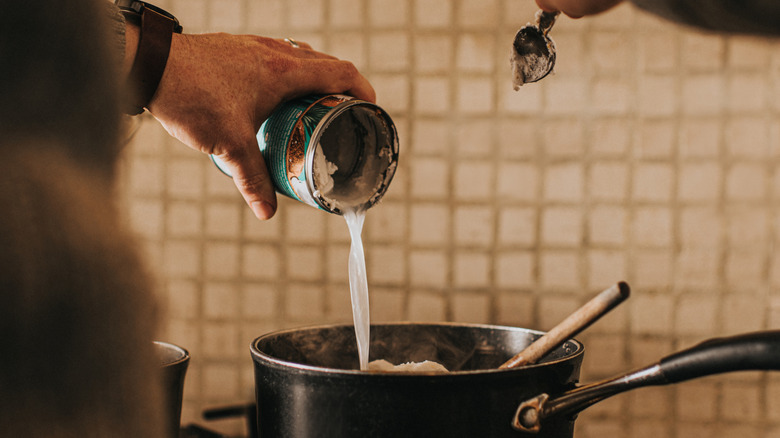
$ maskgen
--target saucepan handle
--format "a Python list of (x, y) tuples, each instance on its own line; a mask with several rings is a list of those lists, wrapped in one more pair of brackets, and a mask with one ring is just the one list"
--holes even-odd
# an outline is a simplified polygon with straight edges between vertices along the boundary
[(643, 386), (664, 385), (720, 373), (749, 370), (780, 370), (780, 331), (764, 331), (722, 338), (711, 339), (688, 349), (670, 355), (660, 360), (657, 364), (611, 379), (579, 387), (556, 396), (542, 394), (521, 403), (517, 410), (512, 422), (513, 427), (518, 430), (535, 433), (541, 430), (544, 419), (564, 415), (572, 415), (610, 396)]

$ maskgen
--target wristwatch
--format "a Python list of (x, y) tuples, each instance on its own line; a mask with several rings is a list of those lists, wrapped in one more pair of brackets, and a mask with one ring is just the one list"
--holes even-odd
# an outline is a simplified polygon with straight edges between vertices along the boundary
[(140, 30), (139, 40), (135, 58), (128, 77), (128, 86), (131, 97), (125, 108), (126, 114), (136, 115), (142, 113), (152, 99), (155, 93), (164, 72), (170, 50), (173, 33), (181, 33), (183, 29), (176, 17), (161, 8), (142, 1), (130, 0), (115, 0), (116, 5), (124, 16), (126, 21), (139, 26)]

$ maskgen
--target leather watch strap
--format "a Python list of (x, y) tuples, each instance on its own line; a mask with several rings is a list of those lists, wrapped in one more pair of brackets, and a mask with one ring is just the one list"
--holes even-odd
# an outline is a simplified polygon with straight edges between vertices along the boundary
[(154, 96), (166, 66), (168, 58), (175, 25), (175, 21), (149, 8), (144, 8), (141, 17), (140, 33), (138, 46), (135, 58), (129, 74), (129, 83), (132, 94), (126, 112), (133, 115), (142, 113)]

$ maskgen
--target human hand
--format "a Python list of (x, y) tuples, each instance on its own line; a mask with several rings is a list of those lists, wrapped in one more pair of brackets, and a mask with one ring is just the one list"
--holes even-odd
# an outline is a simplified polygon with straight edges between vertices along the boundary
[(352, 63), (315, 51), (307, 44), (303, 43), (297, 48), (283, 40), (247, 35), (213, 34), (174, 34), (168, 61), (156, 93), (147, 109), (170, 134), (192, 148), (207, 154), (213, 154), (224, 162), (239, 191), (256, 216), (261, 219), (268, 219), (274, 215), (277, 206), (275, 193), (264, 161), (257, 144), (256, 134), (262, 124), (280, 103), (301, 96), (317, 93), (327, 94), (342, 93), (375, 103), (375, 92), (367, 79), (360, 74)]
[(618, 4), (623, 0), (536, 0), (537, 5), (543, 10), (549, 12), (553, 12), (560, 11), (573, 18), (579, 18), (588, 15), (596, 14), (608, 10)]

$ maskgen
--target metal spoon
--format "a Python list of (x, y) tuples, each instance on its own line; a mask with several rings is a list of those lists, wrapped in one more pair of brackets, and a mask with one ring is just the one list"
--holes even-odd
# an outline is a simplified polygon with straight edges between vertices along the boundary
[(513, 86), (516, 91), (523, 84), (538, 81), (547, 76), (553, 69), (556, 58), (556, 49), (553, 41), (548, 35), (560, 13), (540, 11), (536, 15), (536, 25), (529, 24), (521, 28), (515, 35), (512, 54), (510, 61), (513, 72)]
[(533, 343), (500, 366), (499, 369), (511, 368), (523, 365), (535, 363), (545, 355), (568, 339), (576, 335), (629, 297), (630, 289), (627, 283), (619, 282), (597, 295)]

